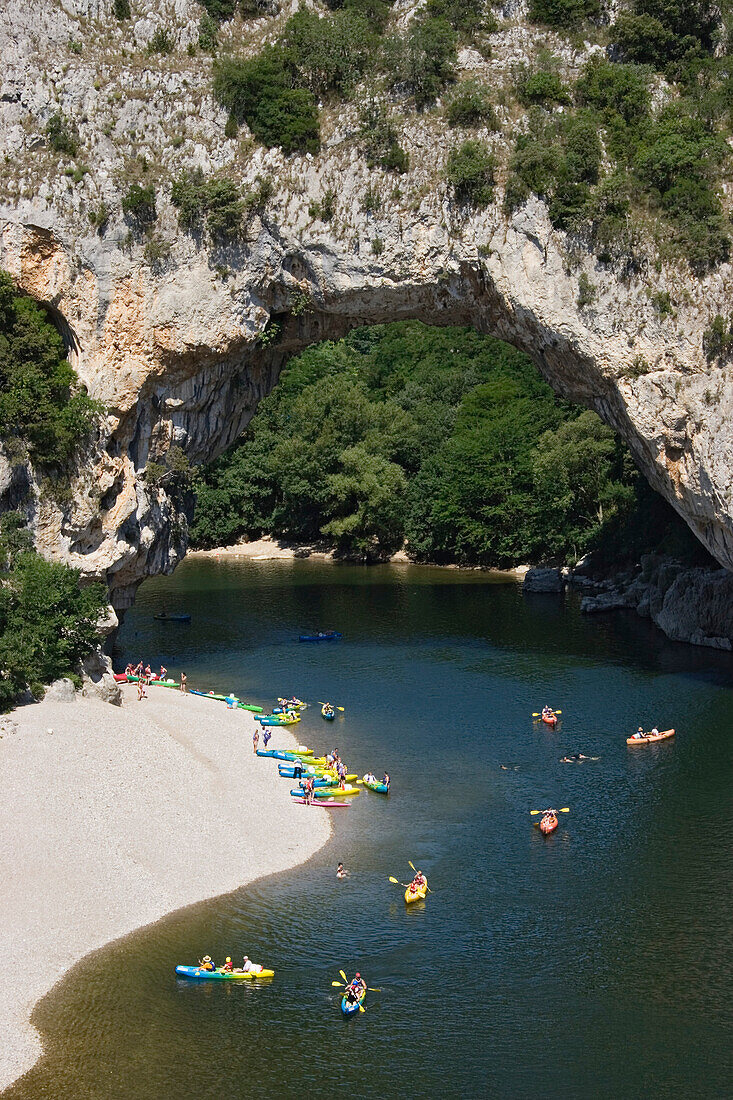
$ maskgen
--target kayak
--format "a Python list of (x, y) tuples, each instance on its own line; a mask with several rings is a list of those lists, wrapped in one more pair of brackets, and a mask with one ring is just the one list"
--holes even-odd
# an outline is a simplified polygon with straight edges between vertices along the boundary
[(553, 715), (550, 717), (541, 716), (541, 721), (553, 728), (557, 726), (558, 719), (557, 715)]
[[(221, 701), (227, 701), (233, 697), (211, 692), (206, 692), (190, 689), (189, 694), (209, 699)], [(245, 704), (241, 700), (237, 700), (237, 705), (238, 709), (243, 709), (255, 713), (260, 713), (263, 709), (262, 707)]]
[[(338, 780), (332, 777), (318, 777), (310, 776), (315, 788), (332, 787), (338, 787)], [(301, 779), (298, 785), (304, 790), (307, 779)], [(281, 777), (291, 779), (295, 777), (285, 776)]]
[[(153, 678), (150, 681), (148, 686), (156, 685), (171, 688), (179, 688), (181, 684), (171, 679), (162, 680)], [(118, 682), (128, 682), (135, 683), (139, 682), (139, 676), (129, 676), (121, 674), (115, 674), (115, 679)]]
[(154, 619), (158, 621), (165, 621), (186, 623), (191, 621), (191, 615), (187, 613), (175, 613), (173, 614), (159, 613), (154, 615)]
[(543, 816), (539, 823), (539, 828), (543, 835), (548, 835), (557, 829), (559, 823), (557, 815), (553, 814)]
[(334, 631), (326, 631), (311, 635), (303, 635), (299, 636), (299, 642), (315, 642), (336, 640), (342, 638), (342, 633)]
[(365, 997), (366, 989), (363, 989), (358, 1000), (350, 1001), (345, 994), (341, 1000), (341, 1010), (344, 1016), (348, 1017), (357, 1013)]
[(317, 806), (323, 808), (348, 808), (352, 803), (333, 800), (320, 800), (309, 803), (305, 798), (299, 798), (295, 797), (292, 802), (306, 805)]
[(625, 740), (628, 745), (643, 744), (656, 742), (670, 738), (675, 735), (675, 729), (671, 729), (666, 731), (662, 731), (655, 735), (649, 734), (639, 738), (632, 737)]
[(405, 891), (405, 895), (404, 896), (406, 904), (410, 904), (418, 900), (421, 900), (425, 898), (427, 893), (427, 878), (424, 884), (413, 891), (412, 884), (410, 884)]
[(305, 764), (311, 765), (315, 762), (312, 758), (312, 750), (306, 749), (293, 750), (263, 749), (257, 749), (258, 756), (268, 757), (284, 761), (292, 766), (295, 759), (305, 758)]
[(324, 706), (321, 709), (321, 714), (324, 719), (329, 721), (333, 721), (336, 716), (334, 710)]
[(362, 777), (362, 782), (364, 786), (373, 791), (378, 793), (389, 794), (389, 786), (383, 782), (367, 780), (366, 776)]
[(295, 724), (301, 721), (300, 716), (290, 718), (286, 718), (276, 715), (256, 715), (256, 720), (263, 725), (280, 727)]
[[(359, 795), (361, 792), (359, 788), (349, 786), (344, 789), (336, 788), (316, 788), (313, 793), (315, 798), (325, 798), (330, 797), (336, 794), (340, 797), (353, 797)], [(302, 789), (290, 790), (290, 794), (294, 797), (298, 797), (302, 795)]]
[(213, 971), (204, 970), (196, 966), (177, 965), (175, 969), (176, 976), (190, 979), (216, 981), (240, 981), (274, 977), (274, 970), (262, 968), (258, 971), (243, 972), (239, 971), (225, 971), (221, 968)]
[[(336, 773), (331, 770), (320, 767), (314, 767), (306, 766), (303, 770), (303, 777), (309, 777), (339, 781)], [(292, 779), (303, 778), (295, 775), (295, 768), (280, 766), (279, 771), (280, 777)], [(347, 773), (344, 778), (347, 783), (354, 783), (358, 778), (356, 773)]]

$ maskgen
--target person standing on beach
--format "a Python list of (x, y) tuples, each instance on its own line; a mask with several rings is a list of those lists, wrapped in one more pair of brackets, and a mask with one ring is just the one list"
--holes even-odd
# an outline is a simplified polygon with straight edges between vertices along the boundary
[(256, 755), (258, 749), (259, 739), (259, 733), (256, 728), (253, 734), (253, 751)]
[(186, 674), (182, 672), (180, 675), (180, 691), (185, 694), (187, 690), (187, 681)]
[(263, 730), (263, 740), (264, 748), (267, 749), (268, 744), (271, 737), (271, 731), (265, 727)]

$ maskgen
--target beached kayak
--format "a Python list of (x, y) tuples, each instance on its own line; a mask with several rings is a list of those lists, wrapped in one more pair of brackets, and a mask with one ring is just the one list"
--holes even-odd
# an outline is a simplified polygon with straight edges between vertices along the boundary
[[(189, 694), (209, 699), (213, 699), (219, 701), (227, 701), (233, 697), (211, 692), (204, 692), (190, 689)], [(237, 709), (242, 709), (254, 713), (259, 713), (264, 709), (261, 707), (244, 703), (240, 700), (237, 700)]]
[(175, 969), (176, 976), (189, 979), (213, 981), (241, 981), (268, 978), (274, 977), (274, 971), (262, 968), (258, 971), (243, 972), (239, 971), (226, 971), (219, 969), (212, 971), (204, 970), (195, 966), (178, 965)]
[(315, 762), (312, 755), (312, 750), (304, 748), (296, 750), (291, 750), (265, 749), (257, 750), (257, 755), (277, 759), (285, 762), (292, 766), (295, 759), (302, 759), (305, 766), (312, 766)]
[(626, 739), (627, 745), (644, 744), (661, 741), (673, 737), (675, 734), (675, 729), (671, 729), (666, 731), (662, 731), (655, 735), (647, 734), (642, 737), (631, 737)]
[[(148, 686), (154, 686), (154, 685), (171, 688), (179, 688), (181, 684), (171, 679), (162, 680), (154, 678), (151, 679)], [(115, 680), (118, 682), (123, 682), (126, 680), (127, 682), (136, 683), (139, 681), (139, 677), (120, 674), (115, 674)]]
[(550, 814), (543, 816), (539, 823), (539, 828), (543, 835), (548, 835), (557, 829), (559, 823), (557, 815), (553, 814)]
[(342, 633), (334, 631), (326, 631), (311, 635), (303, 635), (299, 636), (299, 642), (316, 642), (337, 640), (342, 638)]
[[(321, 788), (328, 787), (332, 788), (338, 786), (338, 780), (333, 777), (319, 777), (311, 776), (310, 778), (314, 784), (314, 788)], [(301, 779), (298, 785), (304, 790), (307, 779)], [(291, 780), (295, 777), (285, 776), (280, 776)]]
[(404, 896), (406, 904), (411, 904), (416, 901), (425, 899), (427, 892), (427, 880), (426, 878), (424, 884), (416, 889), (413, 889), (412, 884), (409, 885), (405, 891), (405, 895)]
[(366, 776), (362, 777), (362, 782), (364, 786), (373, 791), (378, 793), (389, 794), (389, 786), (381, 781), (372, 780), (368, 780)]
[(328, 809), (333, 808), (347, 808), (352, 804), (348, 802), (338, 801), (334, 799), (330, 800), (321, 799), (313, 802), (309, 802), (304, 798), (298, 798), (293, 798), (293, 802), (306, 805)]
[(350, 1016), (358, 1013), (360, 1006), (365, 999), (366, 989), (363, 989), (358, 1000), (350, 1000), (345, 993), (341, 1000), (341, 1010), (344, 1016)]
[(280, 727), (293, 725), (301, 721), (300, 716), (289, 718), (276, 715), (261, 715), (257, 714), (255, 719), (264, 726), (275, 726)]
[[(353, 797), (359, 795), (361, 792), (359, 788), (349, 786), (344, 789), (330, 787), (328, 788), (316, 788), (313, 793), (315, 798), (327, 798), (336, 795), (340, 797)], [(290, 794), (294, 797), (298, 797), (302, 795), (302, 789), (290, 790)]]
[[(296, 776), (294, 768), (281, 765), (279, 768), (279, 775), (284, 778), (289, 778), (291, 779), (312, 776), (315, 778), (323, 778), (338, 781), (338, 777), (333, 770), (320, 767), (307, 766), (307, 761), (303, 761), (306, 765), (303, 770), (303, 777)], [(356, 773), (347, 773), (344, 778), (347, 783), (354, 783), (358, 777)]]

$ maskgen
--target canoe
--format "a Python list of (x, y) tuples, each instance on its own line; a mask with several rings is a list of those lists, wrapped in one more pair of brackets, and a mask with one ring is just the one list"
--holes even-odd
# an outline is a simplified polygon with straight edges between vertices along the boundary
[(158, 621), (162, 621), (186, 623), (191, 621), (191, 615), (187, 613), (175, 613), (173, 614), (159, 613), (154, 615), (154, 619)]
[(311, 635), (303, 635), (299, 636), (299, 642), (316, 642), (336, 640), (342, 638), (342, 633), (334, 631), (326, 631)]
[(366, 989), (362, 990), (361, 995), (357, 1001), (349, 1001), (346, 995), (343, 996), (341, 1000), (341, 1010), (344, 1016), (350, 1016), (358, 1013), (359, 1007), (365, 999)]
[[(213, 699), (219, 701), (227, 701), (232, 696), (227, 696), (211, 692), (206, 692), (190, 689), (189, 694), (209, 699)], [(237, 700), (238, 709), (243, 709), (255, 713), (260, 713), (263, 709), (262, 707), (251, 705), (244, 703), (240, 700)]]
[(406, 904), (411, 904), (416, 901), (425, 899), (427, 892), (427, 878), (424, 884), (416, 890), (412, 890), (412, 884), (409, 885), (405, 891), (405, 895), (404, 896)]
[(632, 737), (625, 740), (628, 745), (645, 744), (661, 741), (673, 737), (675, 734), (675, 729), (671, 729), (666, 731), (662, 731), (656, 735), (648, 734), (641, 738), (636, 738)]
[(557, 829), (559, 823), (557, 815), (553, 814), (542, 817), (539, 823), (539, 828), (543, 835), (548, 835)]
[[(353, 797), (359, 795), (361, 792), (359, 788), (349, 786), (344, 789), (337, 788), (316, 788), (313, 793), (315, 798), (325, 798), (333, 796), (335, 794), (341, 797)], [(301, 789), (290, 790), (290, 794), (294, 797), (298, 797), (302, 795)]]
[(212, 971), (203, 970), (199, 967), (182, 965), (177, 965), (175, 969), (176, 976), (189, 979), (215, 981), (241, 981), (274, 977), (274, 971), (264, 968), (257, 972), (226, 971), (219, 969)]
[(382, 782), (378, 781), (373, 781), (367, 780), (366, 776), (362, 777), (362, 782), (364, 786), (373, 791), (378, 793), (389, 794), (389, 786)]
[(547, 717), (541, 716), (541, 721), (553, 728), (557, 726), (558, 718), (556, 714), (551, 717)]
[(352, 803), (334, 800), (320, 800), (309, 803), (305, 798), (293, 798), (293, 802), (296, 803), (330, 809), (331, 808), (348, 808)]

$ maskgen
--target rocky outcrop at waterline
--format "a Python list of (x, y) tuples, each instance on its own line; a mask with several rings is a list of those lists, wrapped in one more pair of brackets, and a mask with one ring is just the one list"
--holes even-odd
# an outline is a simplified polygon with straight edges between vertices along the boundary
[[(73, 365), (90, 392), (108, 410), (96, 441), (82, 460), (64, 502), (45, 495), (30, 469), (6, 461), (0, 473), (4, 507), (16, 500), (21, 482), (39, 550), (107, 581), (115, 608), (127, 607), (144, 576), (172, 570), (186, 550), (185, 466), (213, 459), (239, 435), (289, 356), (315, 341), (338, 338), (354, 326), (414, 317), (430, 324), (466, 324), (509, 341), (530, 355), (557, 392), (594, 410), (624, 437), (648, 479), (673, 505), (723, 567), (733, 568), (731, 374), (706, 362), (701, 340), (713, 314), (727, 311), (732, 273), (727, 264), (701, 282), (672, 267), (622, 277), (552, 229), (544, 203), (533, 197), (510, 218), (501, 209), (501, 187), (493, 204), (478, 213), (458, 205), (446, 187), (443, 172), (449, 150), (465, 136), (429, 114), (406, 115), (402, 139), (412, 166), (399, 180), (380, 168), (368, 168), (357, 143), (356, 104), (326, 114), (320, 155), (285, 155), (224, 134), (226, 116), (210, 96), (210, 58), (185, 52), (196, 39), (200, 9), (189, 0), (178, 0), (165, 11), (133, 9), (133, 20), (117, 25), (108, 0), (26, 3), (10, 0), (1, 27), (0, 131), (6, 155), (1, 174), (5, 199), (0, 209), (0, 261), (24, 291), (45, 304), (65, 338)], [(188, 167), (227, 172), (252, 193), (264, 178), (273, 186), (266, 205), (252, 208), (243, 240), (215, 247), (199, 235), (180, 232), (169, 192), (173, 175)], [(515, 15), (493, 36), (488, 60), (468, 48), (460, 53), (462, 67), (499, 84), (549, 36)], [(44, 137), (48, 120), (59, 110), (75, 124), (83, 152), (83, 168), (69, 174)], [(142, 234), (122, 211), (121, 195), (134, 178), (156, 184), (155, 234)], [(173, 28), (174, 55), (152, 57), (144, 46), (161, 26)], [(574, 73), (587, 55), (549, 37), (566, 71)], [(488, 130), (481, 134), (505, 165), (508, 140)], [(660, 316), (651, 298), (671, 292), (677, 311)], [(333, 193), (332, 217), (317, 213), (325, 193)], [(367, 188), (378, 191), (379, 204), (364, 204)], [(178, 473), (162, 471), (173, 452)], [(594, 294), (578, 295), (581, 277)]]

